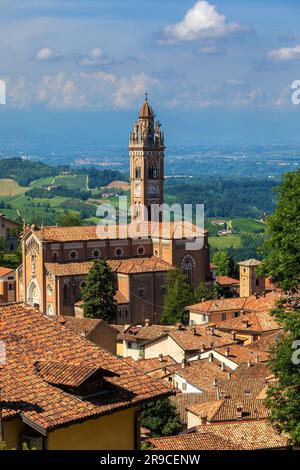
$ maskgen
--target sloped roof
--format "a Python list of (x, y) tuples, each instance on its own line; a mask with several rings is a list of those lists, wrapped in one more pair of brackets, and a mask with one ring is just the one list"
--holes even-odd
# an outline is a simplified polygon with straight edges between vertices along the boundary
[[(245, 450), (249, 450), (279, 448), (285, 448), (288, 444), (288, 439), (285, 434), (279, 435), (272, 426), (271, 427), (267, 420), (264, 419), (260, 420), (253, 420), (231, 423), (213, 424), (209, 425), (209, 432), (216, 436), (223, 438), (225, 436), (235, 448), (241, 448)], [(205, 435), (208, 430), (208, 425), (201, 425), (197, 427), (197, 432)]]
[(207, 233), (207, 231), (187, 221), (163, 222), (154, 222), (133, 222), (130, 224), (111, 225), (106, 227), (102, 226), (87, 226), (67, 227), (47, 226), (42, 228), (36, 227), (31, 227), (25, 232), (26, 237), (31, 232), (40, 240), (46, 242), (66, 242), (106, 240), (146, 238), (180, 239), (184, 238), (201, 237)]
[(207, 420), (211, 422), (232, 421), (237, 420), (237, 407), (241, 407), (242, 420), (262, 419), (268, 417), (268, 411), (261, 400), (255, 399), (224, 399), (206, 402), (188, 407), (188, 410), (197, 416), (207, 416)]
[[(154, 256), (143, 258), (134, 258), (115, 260), (108, 260), (107, 262), (113, 273), (132, 274), (151, 272), (163, 272), (172, 269), (172, 266), (168, 263)], [(93, 263), (92, 261), (84, 261), (82, 262), (54, 263), (45, 263), (46, 269), (54, 275), (60, 277), (74, 275), (85, 275), (89, 273)]]
[(267, 312), (262, 311), (253, 312), (247, 313), (242, 314), (237, 317), (227, 320), (221, 322), (217, 324), (215, 328), (219, 330), (232, 330), (250, 332), (261, 332), (281, 329), (281, 327), (277, 321)]
[(164, 437), (156, 438), (152, 438), (147, 440), (151, 446), (153, 450), (161, 451), (174, 450), (193, 450), (197, 451), (206, 450), (232, 450), (239, 449), (239, 447), (235, 446), (224, 437), (218, 436), (212, 433), (207, 429), (206, 433), (198, 433), (182, 434), (175, 436)]
[[(55, 429), (63, 425), (98, 416), (136, 405), (146, 400), (169, 394), (169, 389), (161, 383), (152, 379), (120, 359), (88, 341), (74, 334), (66, 327), (48, 318), (29, 306), (20, 303), (0, 306), (0, 339), (6, 343), (6, 364), (0, 368), (0, 382), (2, 401), (3, 420), (22, 413), (22, 417), (38, 426), (45, 431)], [(81, 400), (48, 383), (38, 372), (36, 368), (37, 361), (54, 361), (65, 364), (69, 367), (100, 368), (113, 373), (114, 377), (105, 377), (107, 392), (90, 399)]]
[(0, 267), (0, 277), (6, 276), (7, 275), (13, 272), (14, 270), (12, 268)]
[(216, 281), (219, 285), (224, 286), (239, 285), (240, 281), (237, 279), (227, 276), (217, 276), (216, 279)]

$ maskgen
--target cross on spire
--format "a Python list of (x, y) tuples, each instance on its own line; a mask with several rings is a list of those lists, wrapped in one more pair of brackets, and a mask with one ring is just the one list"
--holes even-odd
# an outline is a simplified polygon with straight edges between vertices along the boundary
[(148, 99), (148, 94), (146, 91), (145, 96), (145, 100), (147, 103)]

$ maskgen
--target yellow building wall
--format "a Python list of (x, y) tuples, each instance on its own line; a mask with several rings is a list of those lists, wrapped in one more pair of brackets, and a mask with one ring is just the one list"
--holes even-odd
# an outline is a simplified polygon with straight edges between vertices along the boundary
[(138, 408), (131, 408), (126, 410), (95, 419), (90, 419), (84, 422), (61, 428), (49, 433), (47, 437), (47, 446), (48, 450), (135, 450), (135, 414)]
[(123, 357), (124, 353), (124, 350), (123, 341), (121, 342), (117, 341), (116, 346), (116, 352), (117, 356), (119, 356)]
[(16, 418), (8, 421), (4, 421), (3, 425), (3, 429), (4, 439), (8, 450), (9, 449), (18, 449), (19, 447), (20, 442), (20, 438), (22, 434), (26, 434), (25, 430), (25, 426), (21, 419), (20, 418)]

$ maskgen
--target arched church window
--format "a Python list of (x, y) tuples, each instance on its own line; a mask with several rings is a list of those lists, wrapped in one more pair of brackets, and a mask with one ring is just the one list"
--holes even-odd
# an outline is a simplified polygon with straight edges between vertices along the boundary
[(69, 253), (69, 258), (73, 261), (74, 261), (78, 258), (78, 254), (77, 251), (73, 250)]
[(121, 257), (123, 254), (123, 249), (121, 248), (117, 248), (115, 251), (115, 255), (119, 257)]
[(100, 250), (99, 249), (95, 249), (94, 251), (93, 249), (93, 258), (97, 258), (96, 259), (100, 258), (101, 254)]
[(141, 178), (141, 167), (139, 166), (138, 165), (135, 169), (135, 178)]
[(57, 252), (53, 252), (52, 257), (52, 258), (55, 263), (58, 259), (58, 253)]
[(182, 260), (181, 263), (181, 269), (184, 275), (185, 274), (187, 277), (189, 282), (191, 283), (193, 278), (193, 270), (196, 265), (195, 259), (190, 255), (185, 255)]
[(141, 256), (144, 255), (145, 251), (145, 248), (143, 246), (139, 246), (137, 250), (137, 254)]

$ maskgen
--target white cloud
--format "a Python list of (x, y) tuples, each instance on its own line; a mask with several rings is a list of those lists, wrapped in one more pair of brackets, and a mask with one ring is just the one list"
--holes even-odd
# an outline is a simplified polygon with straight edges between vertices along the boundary
[(87, 66), (85, 67), (92, 66), (96, 66), (105, 62), (108, 61), (108, 56), (104, 53), (102, 49), (98, 47), (92, 49), (86, 54), (87, 55), (82, 57), (79, 63), (82, 66)]
[(236, 22), (230, 23), (226, 22), (226, 17), (218, 12), (215, 6), (206, 1), (197, 1), (193, 7), (187, 11), (182, 21), (165, 27), (162, 31), (162, 43), (167, 43), (171, 44), (181, 42), (195, 41), (201, 39), (218, 39), (237, 32), (249, 32), (250, 30), (249, 26), (243, 25)]
[(297, 45), (293, 47), (285, 47), (277, 49), (272, 50), (268, 53), (268, 57), (270, 60), (277, 61), (291, 61), (295, 60), (300, 59), (300, 45)]
[(128, 78), (122, 78), (119, 83), (117, 90), (113, 93), (113, 103), (114, 107), (119, 108), (129, 108), (136, 104), (137, 99), (141, 98), (145, 92), (150, 90), (154, 87), (160, 87), (160, 82), (158, 79), (150, 77), (150, 76), (144, 73), (135, 74)]
[(39, 101), (50, 107), (65, 108), (71, 107), (80, 108), (86, 104), (85, 95), (78, 90), (74, 79), (67, 76), (66, 72), (60, 72), (55, 75), (48, 75), (44, 76), (37, 90), (37, 97)]
[(56, 60), (60, 58), (61, 56), (60, 54), (56, 52), (54, 48), (49, 47), (46, 47), (38, 49), (34, 57), (36, 59), (35, 60), (44, 62), (45, 61)]
[(239, 93), (236, 98), (233, 102), (235, 105), (243, 107), (246, 106), (254, 104), (259, 105), (266, 102), (266, 96), (264, 92), (261, 88), (255, 88), (245, 93)]

